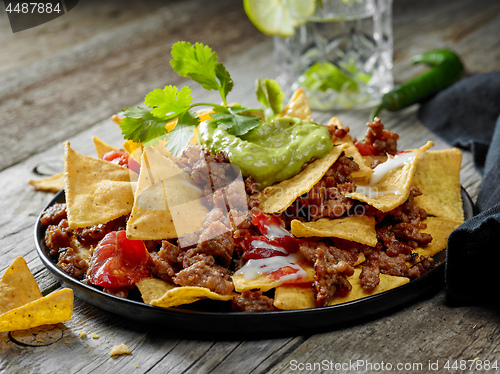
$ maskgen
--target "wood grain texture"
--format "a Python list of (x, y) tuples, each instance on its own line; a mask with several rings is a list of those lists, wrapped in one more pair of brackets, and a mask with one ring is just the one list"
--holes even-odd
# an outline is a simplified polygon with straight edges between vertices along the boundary
[[(47, 293), (60, 286), (42, 264), (34, 249), (33, 232), (39, 213), (53, 196), (35, 191), (26, 181), (42, 177), (33, 171), (55, 173), (62, 169), (63, 141), (70, 140), (74, 150), (93, 156), (92, 136), (97, 135), (107, 142), (119, 147), (123, 141), (119, 129), (109, 118), (123, 107), (137, 105), (151, 89), (169, 84), (185, 84), (168, 66), (170, 45), (178, 40), (200, 41), (208, 44), (217, 52), (236, 82), (228, 101), (257, 105), (253, 92), (255, 78), (274, 76), (272, 40), (256, 31), (244, 14), (240, 0), (127, 1), (111, 2), (89, 0), (78, 4), (70, 13), (42, 26), (15, 34), (11, 33), (4, 13), (0, 12), (0, 116), (2, 123), (0, 127), (0, 274), (18, 256), (24, 256), (42, 290)], [(0, 373), (283, 373), (292, 371), (294, 363), (317, 363), (324, 360), (342, 363), (360, 359), (373, 363), (387, 362), (422, 363), (459, 359), (500, 359), (498, 311), (491, 308), (470, 306), (452, 307), (447, 301), (443, 290), (379, 317), (315, 334), (296, 336), (267, 336), (260, 339), (232, 338), (175, 333), (170, 329), (131, 322), (76, 300), (73, 318), (68, 322), (42, 330), (31, 330), (16, 334), (0, 333)], [(394, 0), (395, 82), (401, 82), (424, 70), (423, 66), (409, 66), (410, 56), (432, 48), (445, 47), (455, 49), (463, 58), (469, 75), (497, 69), (500, 58), (500, 2), (491, 0), (426, 1)], [(417, 121), (415, 105), (397, 113), (382, 113), (383, 123), (401, 136), (399, 149), (413, 148), (433, 139), (436, 150), (450, 146)], [(314, 120), (325, 123), (333, 114), (351, 129), (352, 136), (363, 137), (369, 109), (360, 111), (314, 112)], [(470, 153), (463, 152), (461, 183), (474, 199), (482, 179), (474, 168)], [(110, 358), (109, 352), (113, 346), (126, 343), (132, 350), (132, 355)], [(216, 93), (206, 94), (203, 89), (193, 86), (193, 97), (218, 101)], [(44, 336), (47, 343), (35, 347), (18, 342), (36, 341), (36, 336)], [(86, 331), (86, 338), (79, 337), (80, 331)], [(91, 333), (99, 334), (99, 339), (92, 339)]]

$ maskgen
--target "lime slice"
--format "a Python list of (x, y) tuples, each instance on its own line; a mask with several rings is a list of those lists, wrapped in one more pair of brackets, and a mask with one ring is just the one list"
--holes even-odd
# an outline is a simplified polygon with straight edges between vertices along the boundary
[(295, 31), (295, 26), (300, 23), (300, 19), (306, 17), (313, 15), (316, 9), (316, 0), (243, 0), (245, 12), (250, 20), (262, 33), (273, 36), (289, 37), (294, 35)]

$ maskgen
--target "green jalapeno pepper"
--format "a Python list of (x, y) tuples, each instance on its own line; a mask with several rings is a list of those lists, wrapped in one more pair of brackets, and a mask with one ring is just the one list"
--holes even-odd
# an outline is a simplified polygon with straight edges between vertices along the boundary
[(437, 49), (415, 56), (412, 60), (413, 63), (425, 63), (433, 66), (430, 70), (396, 87), (384, 95), (380, 104), (374, 108), (370, 115), (370, 121), (383, 109), (394, 111), (399, 110), (417, 102), (445, 88), (458, 80), (464, 72), (464, 67), (459, 57), (453, 51), (446, 49)]

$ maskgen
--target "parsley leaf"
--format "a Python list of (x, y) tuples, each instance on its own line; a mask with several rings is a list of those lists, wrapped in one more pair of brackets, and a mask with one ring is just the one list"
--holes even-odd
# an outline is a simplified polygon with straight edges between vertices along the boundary
[(155, 117), (149, 110), (140, 107), (134, 108), (129, 107), (122, 110), (125, 117), (122, 121), (120, 125), (122, 132), (126, 139), (129, 139), (135, 142), (147, 142), (166, 134), (167, 132), (166, 127), (167, 120)]
[(159, 89), (155, 89), (146, 96), (144, 103), (151, 108), (151, 114), (160, 118), (169, 119), (177, 118), (181, 114), (189, 110), (190, 108), (192, 98), (191, 95), (191, 89), (188, 87), (184, 87), (180, 90), (174, 86), (166, 86), (163, 90)]
[(247, 132), (261, 124), (261, 118), (250, 114), (248, 109), (238, 105), (234, 105), (230, 107), (218, 106), (214, 106), (214, 113), (210, 114), (212, 118), (216, 119), (220, 127), (233, 135), (240, 136), (246, 134)]
[(166, 135), (165, 140), (167, 140), (166, 149), (171, 152), (175, 155), (180, 155), (188, 145), (194, 135), (194, 129), (199, 123), (199, 119), (195, 117), (192, 113), (187, 111), (180, 116), (176, 125), (170, 132)]
[(177, 42), (172, 47), (171, 53), (173, 58), (170, 62), (173, 69), (181, 76), (190, 78), (201, 85), (206, 89), (219, 91), (225, 105), (227, 105), (226, 97), (234, 85), (229, 74), (221, 63), (219, 63), (217, 54), (209, 47), (199, 43), (193, 45), (187, 42)]

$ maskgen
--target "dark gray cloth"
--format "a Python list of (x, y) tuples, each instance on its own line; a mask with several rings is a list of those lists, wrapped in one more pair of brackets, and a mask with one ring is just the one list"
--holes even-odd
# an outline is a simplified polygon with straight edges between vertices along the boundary
[(464, 79), (448, 88), (420, 106), (418, 114), (420, 120), (434, 132), (454, 146), (472, 151), (476, 168), (483, 176), (476, 204), (476, 215), (462, 224), (449, 236), (447, 252), (447, 262), (445, 267), (446, 287), (450, 300), (471, 303), (495, 303), (494, 296), (500, 281), (496, 275), (500, 273), (496, 266), (500, 264), (500, 72), (493, 72)]

